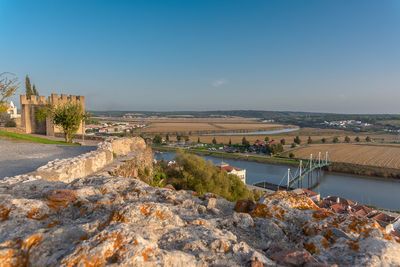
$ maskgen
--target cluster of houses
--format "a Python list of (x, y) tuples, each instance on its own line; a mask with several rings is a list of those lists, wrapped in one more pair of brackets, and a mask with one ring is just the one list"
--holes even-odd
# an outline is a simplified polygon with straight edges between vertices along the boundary
[(332, 122), (324, 121), (322, 124), (326, 126), (333, 127), (346, 128), (352, 126), (363, 127), (367, 127), (372, 125), (368, 123), (363, 123), (362, 121), (350, 120), (342, 120), (340, 121), (330, 121)]
[(87, 124), (86, 127), (86, 134), (89, 135), (96, 135), (113, 134), (117, 134), (130, 133), (134, 132), (134, 130), (138, 128), (142, 128), (146, 126), (145, 124), (136, 123), (124, 122), (113, 123), (109, 122), (104, 122), (106, 123), (96, 124)]
[(334, 212), (340, 214), (358, 215), (366, 217), (374, 220), (388, 233), (392, 233), (400, 237), (400, 215), (395, 217), (383, 212), (376, 210), (370, 208), (347, 199), (335, 196), (329, 196), (326, 198), (321, 200), (319, 194), (303, 188), (299, 188), (292, 191), (298, 194), (307, 196), (314, 201), (319, 208), (323, 208)]
[(270, 140), (272, 141), (257, 141), (251, 146), (248, 149), (249, 152), (265, 153), (266, 152), (268, 147), (272, 147), (277, 145), (281, 142), (274, 140)]

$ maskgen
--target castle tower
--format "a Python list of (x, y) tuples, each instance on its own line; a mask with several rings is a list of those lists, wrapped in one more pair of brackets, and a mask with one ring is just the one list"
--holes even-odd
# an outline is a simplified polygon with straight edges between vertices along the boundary
[[(39, 122), (36, 117), (36, 113), (39, 109), (44, 107), (49, 104), (56, 106), (58, 105), (62, 105), (70, 101), (73, 102), (79, 102), (82, 106), (83, 111), (85, 111), (85, 100), (84, 96), (79, 96), (62, 94), (60, 97), (54, 93), (49, 96), (47, 101), (45, 96), (39, 96), (32, 95), (30, 99), (27, 99), (26, 95), (20, 95), (21, 115), (21, 126), (25, 128), (25, 132), (28, 133), (43, 134), (49, 136), (54, 136), (63, 133), (61, 129), (53, 124), (50, 118), (46, 118), (46, 120)], [(78, 134), (82, 134), (84, 131), (84, 127), (81, 122), (81, 124), (77, 133)]]

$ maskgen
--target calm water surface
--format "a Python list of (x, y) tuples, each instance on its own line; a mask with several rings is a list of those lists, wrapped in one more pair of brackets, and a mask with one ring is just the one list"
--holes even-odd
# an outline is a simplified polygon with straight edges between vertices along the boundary
[[(369, 177), (328, 172), (323, 172), (319, 184), (313, 191), (320, 193), (322, 197), (337, 195), (361, 203), (394, 210), (400, 210), (400, 181), (394, 180), (389, 180)], [(280, 165), (243, 161), (244, 160), (223, 159), (223, 161), (235, 167), (246, 169), (247, 177), (247, 184), (253, 184), (257, 182), (264, 181), (272, 183), (285, 185), (283, 178), (287, 173), (289, 167), (292, 172), (296, 172), (297, 168)], [(155, 153), (154, 157), (158, 160), (173, 160), (174, 156), (174, 152), (164, 152), (162, 153)], [(208, 156), (201, 156), (204, 158), (211, 161), (216, 164), (221, 162), (221, 158), (217, 158)]]
[(221, 136), (228, 135), (264, 135), (275, 134), (286, 133), (296, 131), (300, 129), (301, 128), (285, 128), (283, 129), (278, 130), (262, 131), (258, 131), (242, 133), (234, 132), (224, 132), (220, 133), (202, 134), (205, 135), (217, 135)]

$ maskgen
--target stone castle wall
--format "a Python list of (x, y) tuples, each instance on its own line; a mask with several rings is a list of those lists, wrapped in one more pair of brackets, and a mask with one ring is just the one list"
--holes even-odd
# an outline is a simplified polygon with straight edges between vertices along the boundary
[(129, 161), (129, 165), (126, 165), (126, 160), (119, 165), (117, 165), (113, 168), (120, 170), (128, 169), (130, 171), (126, 173), (131, 175), (124, 175), (121, 171), (120, 175), (129, 178), (137, 177), (131, 174), (134, 173), (145, 172), (145, 168), (150, 175), (152, 172), (152, 156), (151, 149), (147, 147), (143, 139), (139, 137), (135, 137), (133, 138), (123, 138), (115, 139), (111, 138), (99, 144), (97, 149), (88, 153), (83, 154), (76, 157), (51, 161), (31, 173), (26, 175), (39, 176), (44, 180), (53, 181), (70, 182), (78, 178), (82, 178), (94, 174), (113, 162), (115, 156), (127, 156)]
[[(44, 107), (49, 104), (57, 106), (64, 104), (70, 101), (75, 102), (79, 102), (82, 106), (83, 110), (85, 110), (85, 96), (80, 96), (72, 95), (68, 96), (65, 94), (60, 95), (52, 93), (47, 100), (45, 96), (38, 96), (32, 95), (29, 100), (26, 95), (20, 95), (21, 115), (21, 125), (25, 130), (26, 133), (43, 134), (54, 137), (55, 133), (60, 133), (63, 131), (58, 127), (54, 126), (50, 118), (48, 118), (40, 123), (35, 116), (37, 110)], [(84, 129), (83, 125), (81, 124), (77, 133), (83, 133)]]

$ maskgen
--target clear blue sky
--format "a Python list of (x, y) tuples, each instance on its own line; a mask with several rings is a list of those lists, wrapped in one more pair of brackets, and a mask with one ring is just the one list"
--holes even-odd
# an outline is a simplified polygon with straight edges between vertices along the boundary
[(331, 0), (256, 1), (246, 0), (124, 1), (0, 0), (0, 71), (14, 72), (21, 80), (21, 94), (25, 75), (29, 75), (43, 96), (53, 92), (86, 95), (88, 108), (98, 110), (199, 110), (244, 109), (311, 111), (350, 113), (400, 113), (400, 1), (381, 0)]

